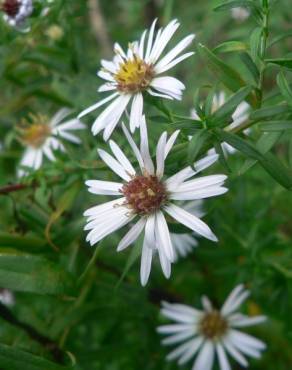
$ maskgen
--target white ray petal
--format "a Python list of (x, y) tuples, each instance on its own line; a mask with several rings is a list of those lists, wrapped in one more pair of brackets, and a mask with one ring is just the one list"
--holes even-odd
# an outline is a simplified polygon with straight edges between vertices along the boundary
[(163, 132), (159, 139), (156, 150), (156, 175), (160, 180), (163, 176), (164, 172), (165, 154), (165, 150), (167, 137), (167, 133), (165, 132)]
[(141, 155), (143, 159), (144, 166), (146, 170), (149, 174), (154, 174), (154, 167), (153, 162), (150, 155), (149, 150), (148, 136), (146, 123), (145, 116), (143, 116), (142, 119), (140, 126), (140, 149)]
[(43, 151), (47, 158), (51, 161), (55, 161), (56, 159), (52, 151), (50, 146), (49, 145), (45, 145), (44, 144)]
[(93, 134), (95, 135), (97, 134), (108, 125), (112, 129), (118, 122), (121, 116), (125, 110), (127, 105), (131, 99), (131, 95), (121, 95), (114, 100), (97, 118), (93, 124), (92, 129)]
[(230, 311), (234, 305), (240, 295), (244, 292), (245, 292), (245, 289), (243, 284), (239, 284), (241, 285), (236, 286), (230, 293), (224, 303), (221, 309), (221, 314), (226, 316), (227, 315), (231, 312)]
[(219, 186), (227, 179), (227, 175), (208, 175), (210, 176), (205, 176), (188, 181), (181, 184), (173, 189), (169, 185), (168, 190), (176, 192), (189, 191), (203, 189), (206, 187), (216, 186), (215, 185)]
[(150, 95), (163, 98), (170, 99), (168, 100), (173, 100), (173, 97), (170, 96), (165, 94), (158, 93), (150, 89), (147, 90)]
[(121, 206), (124, 202), (125, 204), (126, 198), (124, 197), (120, 197), (122, 198), (115, 199), (111, 201), (92, 207), (86, 210), (83, 214), (85, 217), (89, 217), (89, 218), (93, 217), (93, 218), (105, 211), (109, 209), (110, 209)]
[(216, 237), (210, 229), (205, 223), (195, 216), (191, 214), (183, 209), (173, 204), (171, 204), (164, 207), (165, 211), (176, 220), (192, 230), (210, 240), (214, 241), (218, 241), (217, 237)]
[(121, 240), (118, 245), (117, 250), (119, 252), (123, 250), (136, 241), (138, 237), (139, 237), (145, 226), (146, 220), (146, 218), (140, 218), (138, 222), (131, 227), (130, 229)]
[(122, 128), (125, 135), (128, 141), (128, 142), (132, 149), (139, 164), (141, 171), (143, 171), (145, 166), (144, 163), (143, 159), (139, 150), (137, 146), (134, 141), (129, 132), (123, 122), (122, 124)]
[(184, 304), (176, 303), (169, 303), (165, 301), (162, 302), (162, 307), (170, 310), (179, 312), (184, 313), (184, 314), (189, 316), (192, 320), (192, 322), (196, 321), (197, 319), (201, 318), (204, 313), (204, 312)]
[(189, 46), (195, 37), (195, 35), (193, 34), (187, 36), (183, 39), (169, 52), (159, 61), (155, 68), (156, 72), (157, 70), (157, 69), (165, 67), (167, 65), (173, 61), (183, 50)]
[(131, 177), (129, 175), (118, 161), (113, 157), (105, 151), (101, 149), (97, 149), (98, 153), (101, 158), (107, 165), (110, 168), (119, 176), (126, 181), (130, 181), (131, 179)]
[(211, 370), (212, 367), (214, 362), (214, 344), (210, 341), (206, 341), (203, 345), (200, 351), (192, 369), (193, 370)]
[(170, 137), (167, 141), (165, 148), (165, 155), (164, 159), (166, 159), (174, 144), (176, 140), (178, 135), (180, 132), (180, 130), (176, 130)]
[(155, 71), (156, 75), (162, 74), (163, 73), (167, 71), (172, 68), (179, 63), (184, 60), (195, 54), (194, 52), (188, 52), (174, 59), (169, 63), (163, 66), (155, 66)]
[(140, 58), (143, 59), (144, 57), (144, 47), (145, 39), (147, 32), (147, 30), (143, 30), (145, 31), (142, 34), (141, 39), (140, 37), (139, 48), (138, 53)]
[(266, 316), (258, 316), (250, 317), (243, 315), (240, 314), (236, 314), (231, 316), (227, 319), (232, 327), (239, 327), (237, 328), (243, 327), (256, 325), (264, 322), (268, 319), (267, 318)]
[(141, 285), (144, 286), (147, 284), (149, 277), (151, 269), (152, 259), (153, 250), (147, 246), (147, 244), (144, 238), (144, 243), (143, 243), (141, 260), (140, 273), (140, 277)]
[(263, 350), (266, 348), (266, 344), (260, 340), (252, 336), (234, 329), (229, 330), (229, 337), (233, 344), (240, 348), (240, 346), (244, 345), (252, 348), (258, 350), (258, 351)]
[(246, 367), (248, 366), (248, 363), (245, 357), (235, 348), (233, 344), (228, 337), (224, 337), (223, 339), (223, 343), (224, 347), (233, 359), (238, 362), (241, 366)]
[(99, 87), (97, 91), (100, 92), (104, 92), (111, 91), (117, 89), (117, 85), (112, 83), (111, 83), (108, 82), (104, 84)]
[(170, 76), (164, 76), (162, 77), (157, 77), (152, 80), (150, 86), (163, 93), (172, 96), (175, 100), (180, 100), (182, 95), (182, 91), (186, 88), (182, 82), (175, 78)]
[(115, 74), (117, 72), (117, 68), (115, 64), (111, 61), (109, 61), (102, 59), (101, 62), (102, 67), (106, 69), (109, 72), (113, 74)]
[(143, 97), (142, 93), (137, 93), (134, 97), (132, 103), (130, 114), (130, 129), (132, 133), (134, 132), (136, 127), (139, 127), (140, 124), (142, 119), (143, 107)]
[(155, 26), (157, 21), (157, 17), (153, 22), (150, 28), (150, 30), (148, 36), (147, 46), (145, 56), (145, 61), (147, 62), (149, 58), (150, 53), (152, 48), (153, 37)]
[(108, 181), (94, 180), (88, 180), (84, 183), (89, 187), (88, 191), (95, 194), (117, 195), (121, 195), (121, 189), (123, 185), (122, 183), (112, 182)]
[(160, 263), (164, 276), (168, 279), (170, 277), (171, 273), (171, 263), (168, 258), (165, 254), (161, 248), (158, 248), (158, 251)]
[(126, 55), (122, 48), (119, 44), (119, 43), (116, 42), (114, 45), (114, 51), (118, 54), (125, 59), (126, 59)]
[(216, 346), (216, 350), (218, 357), (220, 366), (220, 370), (231, 370), (231, 368), (228, 359), (224, 350), (221, 344), (219, 343), (217, 343)]
[(100, 101), (95, 104), (92, 105), (84, 110), (78, 115), (78, 119), (79, 119), (91, 112), (95, 110), (101, 106), (105, 104), (119, 95), (119, 93), (117, 92), (115, 92), (104, 99)]
[(111, 74), (110, 73), (103, 70), (99, 70), (101, 71), (98, 71), (97, 76), (100, 77), (100, 78), (110, 82), (115, 82), (115, 80)]
[(156, 222), (156, 215), (155, 213), (147, 217), (147, 219), (145, 227), (145, 239), (148, 247), (154, 249), (156, 249), (156, 238), (155, 234)]
[(190, 338), (194, 336), (194, 328), (190, 328), (182, 332), (174, 334), (162, 340), (162, 344), (165, 345), (171, 345), (185, 340)]
[(133, 176), (137, 173), (136, 172), (132, 165), (126, 156), (117, 144), (112, 140), (109, 141), (110, 147), (111, 149), (118, 162), (120, 163), (126, 172), (132, 176)]
[(188, 348), (185, 352), (181, 357), (178, 362), (179, 365), (182, 365), (189, 361), (198, 351), (200, 348), (203, 342), (203, 337), (198, 337), (189, 342), (189, 344)]
[(172, 192), (170, 195), (170, 199), (177, 200), (198, 200), (216, 196), (221, 195), (227, 192), (228, 190), (227, 188), (223, 187), (214, 186), (214, 187), (210, 186), (205, 189), (192, 190), (188, 191), (180, 191)]
[(59, 110), (58, 110), (55, 115), (51, 118), (50, 122), (50, 126), (53, 127), (57, 125), (72, 112), (72, 110), (68, 108), (63, 108)]
[(158, 333), (163, 334), (172, 334), (187, 330), (191, 329), (189, 324), (167, 324), (169, 325), (164, 325), (160, 326), (156, 329)]
[(80, 144), (81, 142), (80, 138), (73, 134), (69, 132), (65, 131), (59, 131), (59, 136), (68, 141), (76, 144)]
[(170, 177), (166, 180), (166, 185), (169, 186), (169, 185), (173, 186), (173, 184), (178, 184), (195, 175), (212, 165), (215, 161), (216, 162), (219, 156), (216, 154), (211, 154), (213, 155), (209, 155), (194, 163), (194, 166), (195, 170), (190, 166), (187, 167)]
[(169, 260), (169, 261), (173, 261), (174, 259), (174, 253), (172, 244), (168, 228), (167, 223), (163, 214), (161, 211), (157, 211), (159, 212), (156, 212), (156, 227), (155, 227), (157, 242), (157, 246), (158, 250), (162, 249), (163, 252)]

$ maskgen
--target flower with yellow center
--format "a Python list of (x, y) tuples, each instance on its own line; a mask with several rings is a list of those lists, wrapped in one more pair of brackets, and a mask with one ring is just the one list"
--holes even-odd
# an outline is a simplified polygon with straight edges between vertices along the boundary
[(101, 159), (121, 178), (123, 182), (113, 182), (97, 180), (86, 181), (89, 191), (95, 194), (104, 195), (119, 196), (115, 200), (90, 208), (84, 214), (87, 218), (86, 230), (90, 230), (86, 239), (92, 246), (115, 231), (137, 219), (138, 219), (119, 243), (117, 249), (119, 251), (123, 250), (136, 241), (140, 234), (144, 231), (144, 240), (142, 250), (140, 277), (142, 286), (146, 284), (150, 274), (153, 255), (158, 254), (164, 275), (169, 279), (171, 271), (171, 264), (175, 258), (174, 249), (164, 213), (168, 214), (172, 218), (198, 234), (212, 241), (217, 241), (216, 237), (207, 225), (196, 216), (175, 204), (175, 200), (196, 200), (216, 196), (224, 193), (228, 190), (222, 186), (226, 179), (226, 175), (211, 175), (188, 180), (214, 163), (218, 159), (217, 155), (207, 156), (194, 164), (195, 171), (190, 165), (167, 179), (163, 179), (165, 161), (178, 135), (178, 131), (174, 132), (168, 139), (165, 131), (159, 138), (156, 151), (156, 169), (149, 153), (148, 140), (145, 118), (143, 117), (140, 127), (140, 150), (136, 145), (128, 130), (123, 124), (124, 133), (139, 165), (140, 169), (136, 171), (127, 157), (116, 143), (111, 139), (109, 143), (113, 156), (101, 149), (97, 149)]
[[(85, 128), (84, 124), (75, 118), (63, 122), (63, 120), (72, 112), (66, 108), (63, 108), (54, 115), (52, 119), (49, 119), (45, 116), (39, 114), (37, 115), (30, 115), (30, 123), (26, 122), (23, 126), (19, 128), (20, 140), (22, 144), (27, 148), (21, 160), (20, 165), (22, 167), (27, 167), (36, 170), (40, 168), (42, 164), (44, 155), (50, 160), (54, 162), (55, 158), (53, 152), (55, 150), (66, 151), (60, 139), (64, 139), (79, 145), (80, 139), (69, 131), (79, 130)], [(26, 170), (21, 167), (18, 171), (18, 176), (23, 176), (27, 174)]]
[(218, 359), (220, 370), (231, 370), (231, 366), (227, 357), (227, 353), (243, 367), (247, 367), (248, 363), (245, 357), (246, 355), (255, 358), (260, 358), (261, 352), (266, 346), (263, 342), (250, 335), (240, 332), (238, 328), (255, 325), (264, 322), (267, 318), (264, 316), (256, 316), (250, 317), (242, 314), (236, 311), (240, 306), (249, 296), (249, 291), (245, 290), (243, 285), (239, 285), (231, 292), (220, 310), (216, 310), (206, 296), (202, 297), (203, 312), (194, 308), (183, 304), (162, 302), (161, 314), (167, 318), (176, 322), (174, 324), (162, 325), (156, 330), (161, 334), (167, 335), (167, 338), (163, 339), (162, 344), (167, 345), (177, 344), (183, 342), (166, 357), (168, 361), (177, 359), (179, 365), (185, 364), (193, 357), (198, 355), (193, 365), (192, 370), (211, 370), (213, 366), (216, 354)]
[(81, 112), (79, 118), (95, 110), (105, 104), (111, 101), (109, 105), (96, 119), (92, 127), (92, 132), (95, 135), (104, 130), (103, 136), (106, 141), (109, 138), (119, 121), (131, 100), (132, 101), (130, 111), (130, 128), (132, 133), (140, 125), (143, 113), (143, 93), (147, 92), (151, 95), (169, 99), (181, 100), (182, 96), (182, 92), (185, 88), (184, 84), (176, 78), (168, 76), (159, 76), (167, 71), (183, 60), (191, 56), (194, 52), (190, 52), (180, 55), (190, 44), (195, 36), (191, 34), (182, 40), (172, 49), (162, 57), (161, 56), (170, 40), (180, 25), (176, 20), (171, 21), (166, 27), (159, 29), (154, 38), (154, 32), (156, 23), (156, 19), (152, 24), (150, 30), (145, 30), (142, 35), (139, 41), (130, 44), (126, 53), (117, 42), (114, 47), (116, 54), (112, 61), (102, 60), (101, 62), (102, 68), (97, 75), (106, 81), (99, 89), (100, 92), (105, 92), (112, 91), (112, 94)]

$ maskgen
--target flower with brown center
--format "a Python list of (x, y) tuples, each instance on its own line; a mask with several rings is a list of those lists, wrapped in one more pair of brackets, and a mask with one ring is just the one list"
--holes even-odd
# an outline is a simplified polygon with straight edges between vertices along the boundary
[(179, 344), (178, 347), (168, 354), (167, 360), (173, 360), (177, 359), (179, 365), (183, 365), (193, 357), (196, 356), (192, 370), (211, 370), (215, 361), (215, 355), (217, 355), (220, 370), (232, 370), (226, 354), (230, 354), (242, 367), (247, 367), (248, 365), (245, 355), (260, 359), (261, 352), (266, 347), (264, 343), (256, 338), (238, 330), (238, 328), (255, 325), (264, 322), (267, 318), (264, 316), (257, 316), (249, 317), (238, 312), (237, 311), (239, 307), (249, 296), (249, 291), (245, 290), (243, 285), (238, 285), (231, 292), (220, 310), (214, 309), (209, 299), (205, 296), (202, 297), (202, 301), (203, 311), (183, 304), (162, 302), (161, 314), (167, 318), (174, 321), (174, 323), (160, 326), (157, 331), (168, 336), (161, 343), (165, 345)]
[(102, 149), (98, 149), (98, 153), (102, 160), (121, 178), (122, 182), (95, 180), (86, 181), (89, 191), (96, 194), (120, 196), (120, 198), (88, 209), (84, 214), (87, 218), (86, 230), (90, 230), (86, 239), (92, 246), (108, 235), (129, 223), (137, 217), (138, 221), (134, 224), (118, 244), (117, 250), (120, 251), (126, 248), (136, 241), (140, 234), (145, 231), (142, 251), (140, 277), (143, 286), (147, 283), (151, 269), (152, 257), (156, 252), (159, 256), (161, 265), (164, 275), (168, 278), (171, 272), (171, 264), (174, 260), (174, 250), (165, 215), (165, 213), (181, 224), (212, 241), (217, 241), (216, 237), (207, 225), (195, 215), (190, 213), (173, 202), (177, 200), (197, 200), (225, 193), (227, 189), (222, 186), (226, 178), (226, 175), (213, 175), (186, 181), (216, 161), (218, 156), (214, 155), (202, 159), (194, 164), (195, 171), (190, 167), (185, 168), (167, 179), (163, 179), (165, 160), (174, 143), (179, 132), (174, 132), (168, 139), (165, 131), (159, 138), (156, 150), (156, 167), (150, 156), (145, 118), (144, 116), (140, 126), (140, 150), (136, 145), (128, 130), (122, 125), (126, 137), (140, 167), (139, 171), (135, 170), (128, 158), (117, 144), (111, 139), (109, 143), (113, 156)]
[(19, 27), (25, 23), (26, 18), (30, 16), (33, 10), (33, 5), (32, 0), (2, 0), (2, 2), (0, 6), (0, 8), (4, 14), (3, 17), (6, 22), (10, 25), (12, 26)]
[(122, 191), (126, 199), (126, 203), (129, 207), (135, 214), (142, 215), (149, 215), (153, 213), (162, 207), (162, 205), (166, 204), (167, 198), (167, 192), (164, 185), (156, 176), (147, 174), (145, 175), (139, 175), (135, 176), (132, 180), (122, 186)]
[(215, 310), (206, 313), (202, 318), (199, 324), (199, 330), (203, 336), (204, 336), (210, 339), (214, 339), (222, 337), (226, 332), (228, 328), (228, 324), (225, 318), (221, 315), (219, 311)]

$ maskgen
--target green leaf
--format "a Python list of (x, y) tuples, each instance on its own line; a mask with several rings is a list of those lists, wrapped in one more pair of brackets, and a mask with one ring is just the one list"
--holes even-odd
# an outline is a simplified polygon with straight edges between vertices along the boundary
[(268, 63), (275, 64), (280, 66), (285, 67), (289, 69), (292, 69), (292, 58), (277, 58), (273, 59), (265, 59), (265, 62)]
[(218, 126), (225, 126), (230, 122), (226, 122), (226, 118), (229, 118), (241, 102), (245, 100), (246, 98), (251, 92), (253, 88), (251, 86), (247, 86), (242, 88), (233, 95), (220, 107), (216, 110), (210, 118), (210, 123), (207, 124), (211, 127)]
[[(282, 132), (267, 132), (269, 133), (264, 133), (257, 142), (256, 144), (256, 148), (263, 154), (267, 153), (275, 144), (280, 138), (282, 134)], [(242, 167), (239, 172), (239, 174), (243, 174), (244, 173), (258, 162), (256, 160), (248, 158)]]
[(39, 294), (68, 294), (72, 293), (74, 286), (73, 277), (56, 264), (44, 258), (10, 249), (4, 249), (0, 248), (0, 285), (1, 287), (17, 291), (38, 293)]
[(290, 121), (271, 121), (261, 124), (260, 125), (260, 129), (263, 131), (276, 131), (291, 130), (292, 128), (292, 120)]
[(272, 120), (276, 117), (275, 116), (291, 113), (292, 111), (287, 105), (278, 105), (276, 106), (266, 107), (258, 109), (251, 113), (250, 118), (252, 120)]
[(240, 41), (228, 41), (220, 44), (216, 47), (213, 50), (214, 53), (220, 53), (233, 52), (244, 51), (248, 50), (248, 44)]
[[(206, 60), (209, 67), (216, 75), (221, 82), (229, 89), (234, 92), (238, 91), (242, 87), (247, 85), (245, 81), (241, 77), (239, 73), (220, 59), (212, 52), (205, 46), (199, 43), (199, 51), (202, 57)], [(254, 106), (257, 106), (257, 100), (254, 94), (248, 97), (249, 102)]]
[(226, 64), (220, 59), (211, 51), (205, 46), (199, 43), (199, 51), (202, 57), (207, 61), (208, 65), (212, 71), (216, 74), (223, 84), (232, 91), (236, 91), (240, 88), (246, 85), (245, 81), (241, 77), (238, 72), (228, 65)]
[(261, 39), (263, 31), (261, 27), (256, 27), (253, 31), (250, 36), (250, 49), (251, 55), (254, 61), (257, 61), (260, 55), (260, 51)]
[(259, 76), (260, 78), (260, 73), (257, 66), (252, 59), (248, 53), (244, 52), (240, 54), (240, 57), (242, 61), (246, 67), (249, 73), (253, 79), (256, 84), (258, 84)]
[(209, 132), (205, 129), (201, 129), (203, 130), (198, 130), (192, 137), (189, 143), (188, 148), (188, 163), (192, 165), (194, 162), (198, 154), (202, 147), (205, 142), (210, 136)]
[(11, 234), (7, 232), (0, 232), (0, 247), (4, 247), (3, 246), (7, 247), (18, 248), (22, 250), (38, 251), (46, 245), (44, 244), (46, 244), (44, 240), (35, 236), (27, 235), (23, 235)]
[(278, 35), (274, 38), (271, 41), (268, 47), (270, 47), (279, 42), (280, 41), (281, 41), (287, 38), (292, 37), (292, 30), (288, 30), (290, 31), (286, 31)]
[(62, 366), (52, 362), (46, 359), (13, 347), (7, 345), (0, 342), (0, 363), (1, 369), (6, 370), (61, 370), (72, 369), (72, 366)]
[(288, 189), (292, 189), (292, 172), (283, 165), (273, 154), (269, 152), (264, 155), (254, 145), (247, 141), (234, 134), (226, 132), (222, 130), (217, 129), (216, 133), (221, 140), (226, 142), (247, 156), (258, 161), (267, 172), (278, 182), (284, 187)]
[(287, 80), (286, 79), (283, 73), (284, 72), (282, 72), (278, 74), (277, 79), (277, 83), (280, 89), (281, 93), (284, 97), (290, 107), (292, 107), (292, 91)]

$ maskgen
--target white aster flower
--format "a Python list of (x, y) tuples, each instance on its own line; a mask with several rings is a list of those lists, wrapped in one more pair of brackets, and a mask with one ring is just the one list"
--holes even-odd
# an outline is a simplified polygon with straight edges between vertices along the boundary
[(217, 356), (221, 370), (232, 370), (227, 355), (228, 354), (243, 367), (247, 367), (248, 363), (244, 355), (259, 359), (261, 356), (261, 351), (265, 349), (266, 345), (261, 341), (250, 335), (241, 332), (237, 329), (265, 322), (266, 316), (256, 316), (250, 317), (242, 314), (236, 311), (249, 295), (249, 291), (245, 290), (243, 285), (238, 285), (230, 294), (220, 310), (215, 309), (207, 297), (202, 297), (203, 312), (202, 311), (183, 304), (174, 304), (163, 302), (161, 311), (162, 315), (176, 322), (175, 323), (158, 327), (157, 332), (169, 336), (162, 341), (162, 345), (169, 345), (176, 344), (183, 342), (167, 356), (167, 360), (178, 360), (178, 364), (182, 365), (186, 363), (198, 353), (197, 357), (193, 365), (192, 370), (211, 370), (215, 361), (215, 354)]
[[(62, 122), (72, 111), (66, 108), (62, 108), (50, 120), (46, 117), (41, 115), (31, 115), (32, 123), (28, 124), (26, 122), (26, 127), (19, 129), (21, 142), (27, 147), (21, 160), (20, 165), (25, 167), (29, 167), (35, 170), (39, 169), (42, 164), (44, 156), (48, 158), (50, 161), (54, 161), (55, 157), (53, 151), (56, 150), (66, 151), (60, 139), (66, 140), (76, 144), (80, 144), (80, 139), (70, 131), (80, 130), (85, 128), (85, 125), (79, 120), (75, 118)], [(17, 172), (19, 177), (26, 175), (27, 171), (21, 169)]]
[(239, 21), (243, 21), (247, 19), (250, 15), (250, 14), (249, 10), (243, 7), (236, 7), (231, 9), (231, 15), (233, 19), (235, 19)]
[(25, 22), (26, 18), (30, 16), (33, 10), (33, 5), (32, 0), (3, 0), (0, 4), (1, 9), (4, 13), (3, 17), (6, 22), (10, 25), (14, 27), (18, 27), (20, 26)]
[(156, 19), (152, 24), (150, 30), (145, 30), (142, 35), (140, 40), (130, 44), (126, 53), (117, 42), (114, 47), (116, 54), (112, 61), (102, 60), (101, 64), (103, 68), (98, 72), (98, 76), (107, 82), (101, 86), (98, 91), (103, 92), (114, 91), (111, 95), (91, 106), (80, 113), (79, 118), (80, 118), (107, 103), (111, 101), (107, 108), (98, 116), (93, 124), (92, 129), (94, 136), (104, 129), (103, 137), (105, 141), (108, 139), (119, 121), (131, 100), (130, 119), (130, 129), (132, 133), (138, 127), (142, 119), (143, 111), (143, 93), (147, 92), (151, 95), (169, 99), (181, 100), (182, 92), (185, 88), (184, 84), (174, 77), (166, 76), (159, 76), (193, 54), (193, 51), (180, 55), (183, 50), (189, 46), (195, 36), (191, 34), (182, 40), (171, 50), (161, 58), (161, 56), (170, 40), (180, 25), (177, 20), (173, 20), (165, 27), (159, 29), (155, 38), (154, 33)]
[[(189, 234), (185, 233), (177, 233), (171, 232), (170, 235), (174, 251), (174, 263), (181, 257), (185, 257), (192, 252), (193, 248), (198, 247), (198, 242), (196, 238), (196, 234), (194, 233)], [(189, 202), (184, 202), (181, 206), (184, 210), (200, 218), (205, 214), (202, 210), (202, 206), (203, 200), (196, 200)]]
[(95, 180), (86, 181), (89, 191), (95, 194), (122, 196), (112, 201), (88, 209), (84, 214), (87, 218), (87, 224), (84, 230), (91, 230), (88, 234), (86, 239), (92, 246), (108, 235), (133, 221), (137, 216), (138, 220), (122, 239), (117, 248), (119, 252), (135, 242), (144, 229), (144, 240), (142, 252), (140, 276), (142, 285), (146, 285), (150, 273), (153, 254), (157, 251), (164, 274), (168, 279), (171, 272), (171, 264), (174, 260), (174, 251), (164, 213), (166, 213), (174, 219), (202, 236), (213, 241), (217, 241), (216, 237), (207, 225), (197, 217), (186, 211), (172, 202), (176, 200), (193, 200), (207, 198), (225, 193), (227, 189), (222, 186), (226, 178), (226, 175), (212, 175), (189, 180), (189, 179), (213, 164), (219, 158), (216, 154), (203, 158), (194, 164), (195, 168), (187, 167), (167, 179), (163, 179), (164, 173), (165, 160), (173, 145), (179, 132), (177, 130), (168, 140), (166, 131), (161, 135), (156, 149), (156, 170), (149, 153), (148, 140), (145, 118), (143, 117), (140, 127), (140, 134), (141, 138), (140, 149), (135, 144), (128, 130), (123, 124), (124, 133), (139, 165), (140, 169), (136, 171), (126, 156), (117, 144), (111, 139), (109, 143), (113, 156), (101, 149), (97, 149), (100, 157), (122, 180), (121, 182), (114, 182)]
[[(227, 127), (227, 130), (233, 129), (241, 124), (247, 120), (249, 116), (249, 112), (250, 108), (249, 104), (245, 102), (241, 102), (237, 107), (232, 115), (233, 122)], [(221, 107), (226, 101), (226, 94), (221, 90), (218, 94), (214, 94), (211, 111), (213, 113)], [(225, 142), (222, 142), (221, 146), (225, 154), (233, 154), (236, 150), (232, 146)], [(200, 120), (200, 118), (197, 113), (196, 109), (191, 109), (191, 116), (193, 119)], [(208, 154), (216, 153), (214, 148), (209, 150)], [(248, 129), (243, 132), (246, 134), (250, 133)]]

